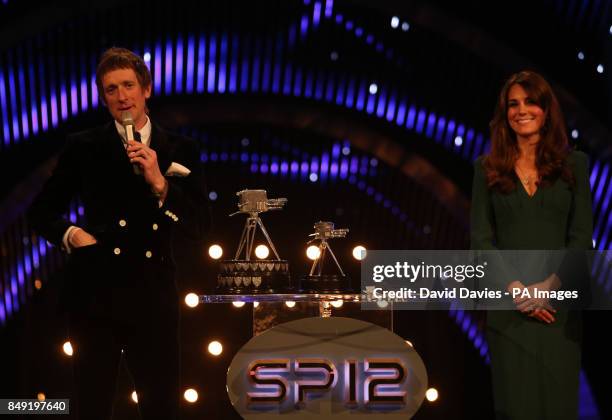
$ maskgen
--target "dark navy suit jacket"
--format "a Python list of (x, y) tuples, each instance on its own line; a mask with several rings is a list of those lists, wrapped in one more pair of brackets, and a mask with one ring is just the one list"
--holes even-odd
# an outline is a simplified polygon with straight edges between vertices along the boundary
[[(72, 223), (64, 217), (72, 200), (78, 197), (82, 203), (86, 222), (81, 227), (97, 238), (98, 244), (73, 250), (69, 258), (62, 300), (68, 310), (114, 316), (140, 309), (133, 299), (159, 300), (159, 294), (172, 294), (168, 301), (177, 297), (173, 282), (174, 262), (172, 251), (172, 237), (176, 230), (198, 242), (208, 226), (205, 190), (197, 143), (191, 139), (169, 133), (154, 124), (152, 126), (150, 147), (156, 151), (161, 173), (165, 174), (173, 161), (192, 171), (186, 176), (166, 176), (169, 186), (167, 197), (161, 207), (142, 176), (135, 173), (114, 123), (106, 125), (70, 136), (54, 171), (33, 203), (28, 213), (30, 222), (36, 231), (53, 244), (61, 247), (64, 233)], [(161, 272), (167, 273), (167, 281), (151, 280)], [(153, 303), (146, 311), (156, 311)]]

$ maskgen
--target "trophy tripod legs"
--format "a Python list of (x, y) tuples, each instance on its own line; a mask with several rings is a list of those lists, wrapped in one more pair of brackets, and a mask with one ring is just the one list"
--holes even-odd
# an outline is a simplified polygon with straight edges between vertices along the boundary
[(319, 248), (319, 257), (316, 259), (314, 261), (309, 274), (310, 276), (314, 275), (315, 270), (318, 266), (317, 275), (321, 276), (322, 272), (322, 268), (326, 252), (328, 251), (332, 257), (342, 277), (346, 276), (345, 275), (333, 251), (329, 245), (326, 240), (322, 239)]
[(259, 217), (256, 216), (247, 218), (244, 228), (241, 235), (239, 246), (234, 258), (238, 260), (244, 249), (245, 253), (245, 260), (250, 260), (253, 249), (257, 227), (259, 226), (266, 240), (277, 260), (281, 259), (264, 225)]

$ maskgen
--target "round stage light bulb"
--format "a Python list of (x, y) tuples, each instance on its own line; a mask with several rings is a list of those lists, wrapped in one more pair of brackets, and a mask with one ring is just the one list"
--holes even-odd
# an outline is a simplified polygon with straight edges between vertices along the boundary
[(70, 341), (66, 341), (63, 345), (62, 347), (64, 352), (67, 356), (72, 356), (73, 354), (73, 349)]
[(318, 246), (312, 245), (307, 248), (306, 253), (307, 257), (311, 260), (315, 260), (320, 257), (320, 250)]
[(220, 259), (223, 254), (223, 250), (221, 246), (217, 244), (213, 244), (215, 245), (210, 246), (208, 250), (209, 256), (213, 259)]
[(138, 403), (138, 396), (136, 391), (133, 391), (131, 394), (131, 399), (134, 403)]
[(386, 308), (388, 306), (388, 302), (385, 300), (377, 300), (376, 302), (378, 307), (382, 308)]
[(188, 307), (193, 308), (197, 307), (199, 303), (199, 298), (197, 294), (193, 293), (188, 293), (185, 297), (185, 302)]
[(285, 304), (287, 307), (291, 308), (295, 307), (296, 303), (293, 301), (286, 301)]
[(269, 253), (269, 250), (267, 246), (262, 244), (263, 245), (258, 245), (255, 249), (255, 253), (256, 257), (260, 259), (264, 259), (268, 257)]
[(360, 245), (353, 248), (352, 254), (354, 258), (360, 261), (366, 256), (366, 248)]
[(46, 400), (46, 396), (44, 392), (39, 392), (37, 395), (37, 400), (41, 402)]
[(428, 401), (433, 402), (437, 400), (439, 395), (437, 390), (434, 388), (429, 388), (426, 392), (426, 397)]
[(195, 403), (198, 399), (198, 395), (197, 391), (191, 388), (189, 389), (188, 389), (184, 392), (184, 396), (185, 400), (191, 403)]
[(223, 350), (223, 346), (220, 342), (215, 340), (216, 341), (211, 341), (208, 345), (208, 352), (213, 355), (217, 356), (221, 354)]
[(341, 308), (343, 305), (343, 300), (337, 300), (332, 302), (331, 301), (331, 305), (336, 308)]
[(391, 23), (390, 23), (392, 28), (394, 28), (394, 29), (398, 27), (400, 22), (399, 17), (395, 16), (394, 15), (391, 19)]
[(237, 301), (233, 302), (232, 301), (233, 306), (237, 308), (240, 308), (244, 306), (245, 304), (245, 302)]

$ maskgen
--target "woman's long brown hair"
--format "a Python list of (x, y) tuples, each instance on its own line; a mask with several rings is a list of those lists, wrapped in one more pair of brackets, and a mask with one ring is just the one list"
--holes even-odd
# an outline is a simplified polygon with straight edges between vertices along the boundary
[(515, 163), (520, 154), (515, 133), (510, 127), (507, 116), (508, 104), (508, 92), (513, 85), (518, 84), (523, 88), (531, 100), (543, 109), (545, 120), (540, 132), (540, 140), (536, 147), (536, 167), (541, 180), (537, 186), (546, 186), (551, 184), (560, 177), (571, 185), (574, 185), (574, 178), (567, 162), (567, 158), (571, 150), (569, 144), (563, 117), (558, 101), (553, 92), (551, 87), (543, 77), (533, 71), (522, 71), (511, 76), (506, 82), (501, 90), (490, 126), (492, 144), (490, 153), (484, 159), (488, 187), (507, 194), (516, 188)]

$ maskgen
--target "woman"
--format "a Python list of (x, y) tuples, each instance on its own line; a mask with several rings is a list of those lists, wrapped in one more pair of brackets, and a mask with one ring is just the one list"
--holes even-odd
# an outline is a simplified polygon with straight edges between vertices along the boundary
[[(570, 149), (560, 107), (550, 86), (538, 73), (523, 71), (511, 76), (502, 88), (491, 125), (492, 148), (489, 154), (475, 162), (471, 217), (471, 249), (533, 250), (590, 249), (592, 238), (592, 216), (588, 174), (588, 160), (585, 154)], [(495, 411), (498, 419), (576, 419), (578, 412), (578, 394), (580, 363), (581, 321), (580, 312), (556, 310), (547, 301), (517, 297), (515, 311), (490, 311), (487, 316), (487, 336), (490, 352)], [(520, 278), (521, 267), (513, 267), (517, 277), (507, 279), (504, 285), (507, 289), (518, 288), (557, 290), (565, 279), (552, 272), (544, 279)]]

